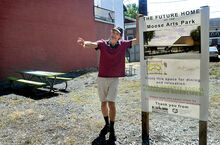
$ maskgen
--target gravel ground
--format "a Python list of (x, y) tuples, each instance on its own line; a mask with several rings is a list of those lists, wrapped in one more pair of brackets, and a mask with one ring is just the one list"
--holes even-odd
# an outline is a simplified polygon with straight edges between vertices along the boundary
[[(69, 86), (67, 92), (58, 92), (53, 95), (43, 95), (35, 97), (25, 88), (19, 87), (13, 91), (7, 88), (7, 84), (1, 86), (0, 93), (0, 145), (26, 145), (30, 144), (37, 145), (87, 145), (98, 136), (99, 132), (104, 125), (104, 121), (101, 113), (100, 104), (97, 93), (96, 77), (98, 73), (95, 71), (80, 71), (69, 73), (69, 76), (75, 78), (73, 80), (68, 82)], [(140, 97), (141, 99), (140, 86), (139, 63), (131, 63), (136, 69), (136, 75), (120, 79), (119, 90), (117, 101), (117, 114), (115, 128), (117, 139), (116, 145), (141, 145), (141, 106)], [(150, 143), (153, 145), (173, 145), (198, 144), (199, 136), (199, 121), (182, 117), (151, 113), (150, 116)], [(210, 62), (210, 80), (209, 84), (210, 92), (209, 116), (208, 125), (208, 145), (215, 145), (220, 144), (220, 72), (220, 62)], [(63, 87), (63, 84), (62, 84), (58, 84), (54, 86), (58, 88)]]

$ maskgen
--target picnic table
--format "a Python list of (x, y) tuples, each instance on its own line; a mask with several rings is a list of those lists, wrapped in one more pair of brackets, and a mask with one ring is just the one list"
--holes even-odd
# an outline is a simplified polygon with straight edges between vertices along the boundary
[(49, 92), (55, 92), (54, 85), (55, 85), (57, 80), (61, 80), (61, 81), (65, 82), (66, 85), (64, 89), (65, 91), (67, 87), (67, 81), (72, 80), (72, 78), (60, 77), (60, 76), (65, 74), (66, 73), (56, 72), (43, 71), (35, 70), (22, 70), (20, 71), (15, 71), (20, 74), (21, 74), (22, 78), (8, 77), (8, 81), (9, 79), (11, 83), (15, 81), (17, 82), (26, 84), (36, 86), (34, 87), (49, 86)]
[(135, 70), (137, 70), (132, 66), (134, 65), (128, 65), (128, 68), (126, 68), (126, 76), (133, 76), (131, 75), (135, 74)]

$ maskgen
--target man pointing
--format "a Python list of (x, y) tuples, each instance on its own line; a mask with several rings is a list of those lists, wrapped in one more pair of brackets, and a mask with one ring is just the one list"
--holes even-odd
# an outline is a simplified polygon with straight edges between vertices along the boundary
[(109, 139), (106, 144), (115, 145), (116, 138), (114, 129), (114, 125), (116, 113), (116, 109), (115, 104), (117, 93), (118, 91), (119, 77), (125, 77), (125, 60), (126, 50), (137, 44), (139, 41), (138, 23), (140, 15), (138, 15), (136, 22), (136, 38), (131, 40), (121, 40), (123, 33), (123, 29), (119, 27), (115, 27), (111, 30), (111, 34), (109, 40), (99, 40), (95, 42), (86, 41), (82, 38), (78, 38), (77, 43), (85, 48), (90, 48), (100, 50), (100, 55), (99, 70), (97, 82), (98, 84), (98, 90), (102, 113), (105, 121), (105, 126), (100, 132), (99, 136), (91, 143), (94, 145), (100, 145), (106, 143), (105, 137), (109, 131)]

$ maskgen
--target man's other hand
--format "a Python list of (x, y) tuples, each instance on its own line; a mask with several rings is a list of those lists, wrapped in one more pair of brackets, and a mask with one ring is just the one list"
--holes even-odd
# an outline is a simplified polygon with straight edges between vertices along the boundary
[(83, 39), (79, 37), (77, 41), (78, 44), (82, 46), (84, 45), (84, 39)]

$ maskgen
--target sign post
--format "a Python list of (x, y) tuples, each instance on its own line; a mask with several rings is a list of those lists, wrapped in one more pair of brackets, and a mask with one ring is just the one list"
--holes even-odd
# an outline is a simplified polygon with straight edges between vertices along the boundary
[(203, 66), (201, 70), (200, 68), (201, 78), (202, 78), (201, 81), (200, 88), (203, 88), (204, 90), (204, 95), (200, 97), (200, 112), (199, 131), (199, 144), (202, 145), (207, 145), (207, 125), (208, 115), (208, 111), (209, 93), (208, 95), (209, 90), (207, 82), (209, 82), (209, 49), (206, 48), (209, 48), (209, 7), (206, 6), (201, 8), (201, 48), (203, 53), (201, 53), (201, 66)]
[(150, 144), (149, 141), (149, 112), (142, 112), (142, 140), (144, 145), (149, 145)]
[[(208, 104), (209, 100), (208, 93), (208, 82), (209, 44), (208, 33), (209, 35), (209, 7), (206, 6), (199, 9), (160, 15), (142, 17), (139, 22), (140, 52), (141, 76), (142, 115), (142, 134), (143, 144), (149, 144), (149, 112), (162, 113), (186, 117), (199, 120), (200, 128), (200, 144), (207, 144), (207, 130), (208, 110)], [(204, 143), (203, 139), (206, 140)]]

